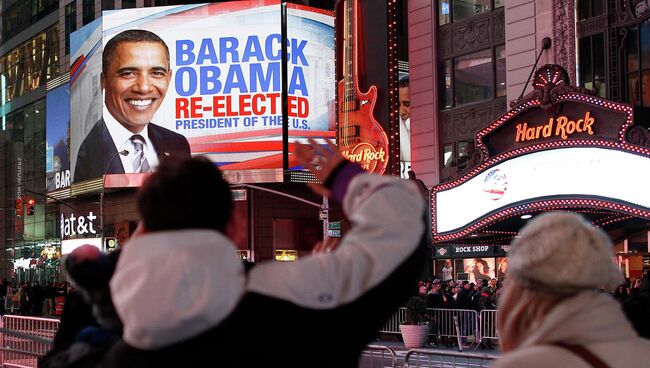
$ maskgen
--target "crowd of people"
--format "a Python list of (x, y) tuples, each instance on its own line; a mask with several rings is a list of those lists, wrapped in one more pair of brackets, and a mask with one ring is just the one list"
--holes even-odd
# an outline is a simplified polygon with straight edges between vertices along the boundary
[[(490, 279), (479, 279), (480, 283), (476, 284), (467, 280), (461, 281), (457, 281), (451, 280), (444, 282), (438, 279), (430, 280), (421, 280), (418, 285), (419, 295), (425, 300), (427, 308), (438, 309), (446, 309), (473, 310), (479, 313), (483, 310), (489, 310), (496, 309), (497, 301), (501, 292), (501, 285), (495, 277)], [(431, 340), (432, 344), (440, 343), (448, 346), (452, 345), (452, 340), (442, 337), (437, 336), (438, 325), (439, 321), (429, 321), (433, 324)], [(481, 348), (485, 348), (492, 349), (492, 345), (490, 340), (483, 340), (480, 345)], [(471, 321), (461, 320), (461, 328), (466, 330), (470, 329)], [(464, 331), (470, 335), (470, 331)]]
[(31, 282), (26, 281), (18, 285), (7, 280), (3, 279), (0, 283), (0, 315), (9, 314), (19, 314), (25, 316), (55, 316), (55, 298), (59, 296), (66, 297), (71, 289), (70, 283), (62, 281), (57, 283), (49, 281), (44, 288), (39, 281)]

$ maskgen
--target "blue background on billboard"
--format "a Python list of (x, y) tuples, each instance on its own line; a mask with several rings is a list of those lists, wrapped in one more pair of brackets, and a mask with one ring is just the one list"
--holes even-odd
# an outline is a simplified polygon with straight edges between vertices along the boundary
[[(46, 158), (47, 164), (48, 190), (54, 189), (49, 186), (51, 176), (57, 171), (69, 170), (69, 162), (68, 131), (70, 112), (70, 86), (67, 82), (66, 84), (48, 92), (46, 98), (46, 144), (48, 157)], [(54, 167), (54, 157), (59, 156), (60, 167)]]

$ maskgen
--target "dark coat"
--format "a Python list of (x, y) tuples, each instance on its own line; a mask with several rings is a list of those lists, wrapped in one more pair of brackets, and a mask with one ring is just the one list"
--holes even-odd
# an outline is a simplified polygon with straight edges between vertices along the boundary
[[(77, 156), (74, 175), (74, 183), (101, 177), (104, 173), (115, 174), (125, 173), (124, 168), (120, 159), (116, 157), (117, 150), (107, 127), (102, 119), (95, 124), (80, 146)], [(169, 158), (191, 158), (191, 153), (189, 143), (185, 137), (170, 130), (152, 123), (148, 123), (148, 135), (157, 153), (159, 162)], [(101, 157), (103, 165), (97, 163)]]

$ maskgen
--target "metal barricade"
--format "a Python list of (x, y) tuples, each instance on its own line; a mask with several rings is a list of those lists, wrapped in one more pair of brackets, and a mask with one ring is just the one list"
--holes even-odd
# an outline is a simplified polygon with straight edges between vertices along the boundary
[(482, 310), (480, 314), (480, 319), (479, 328), (480, 332), (479, 337), (480, 335), (481, 340), (486, 339), (498, 339), (497, 322), (498, 310)]
[[(478, 331), (477, 324), (478, 316), (476, 311), (465, 309), (426, 309), (427, 319), (431, 324), (431, 334), (434, 335), (450, 337), (456, 337), (456, 332), (454, 326), (454, 317), (458, 318), (459, 323), (461, 330), (460, 338), (466, 338), (471, 335), (477, 336)], [(379, 332), (382, 333), (400, 333), (399, 324), (405, 320), (406, 308), (400, 308), (389, 318)]]
[(3, 331), (0, 335), (0, 361), (3, 367), (36, 367), (38, 357), (45, 355), (52, 346), (53, 339), (58, 329), (60, 321), (55, 319), (7, 315), (2, 316), (2, 327)]
[[(457, 337), (464, 340), (473, 335), (477, 341), (478, 339), (478, 331), (477, 324), (478, 316), (476, 311), (464, 309), (427, 309), (427, 317), (431, 324), (430, 334), (438, 336), (451, 337)], [(458, 336), (457, 333), (454, 322), (454, 317), (456, 317), (459, 325), (459, 332)]]
[(359, 367), (368, 368), (375, 368), (373, 367), (383, 368), (387, 367), (396, 368), (397, 364), (397, 357), (395, 351), (390, 347), (379, 345), (368, 345), (359, 358)]
[(472, 367), (481, 368), (489, 366), (498, 357), (485, 354), (449, 352), (429, 349), (411, 349), (406, 354), (404, 358), (404, 368), (415, 367), (440, 368)]
[(400, 333), (399, 324), (406, 319), (406, 308), (399, 308), (385, 323), (383, 327), (378, 331), (381, 333)]

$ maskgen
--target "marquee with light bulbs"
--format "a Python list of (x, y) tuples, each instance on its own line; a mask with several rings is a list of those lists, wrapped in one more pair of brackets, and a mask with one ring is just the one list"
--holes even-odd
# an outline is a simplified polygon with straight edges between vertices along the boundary
[(460, 241), (471, 234), (490, 230), (495, 223), (528, 213), (554, 210), (607, 211), (608, 215), (594, 222), (597, 227), (632, 218), (650, 219), (650, 197), (642, 188), (650, 179), (650, 133), (646, 127), (634, 125), (633, 108), (629, 105), (610, 101), (594, 96), (592, 91), (570, 85), (566, 71), (558, 65), (546, 65), (536, 71), (533, 84), (534, 90), (505, 114), (476, 134), (476, 151), (470, 163), (473, 167), (456, 180), (432, 188), (432, 220), (433, 238), (435, 242)]

